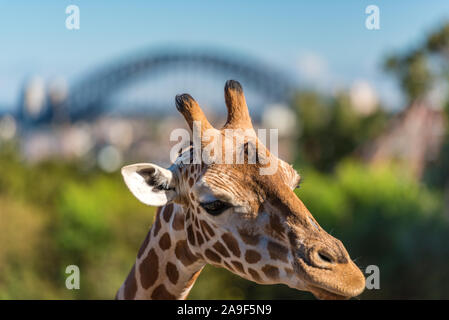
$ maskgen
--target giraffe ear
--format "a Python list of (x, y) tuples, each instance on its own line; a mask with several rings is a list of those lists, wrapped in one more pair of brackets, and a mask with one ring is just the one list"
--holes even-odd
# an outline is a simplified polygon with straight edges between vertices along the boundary
[(126, 184), (135, 197), (142, 202), (148, 205), (155, 206), (162, 206), (173, 200), (176, 196), (175, 185), (175, 179), (171, 171), (153, 164), (145, 163), (139, 163), (137, 164), (129, 165), (122, 168), (121, 171)]

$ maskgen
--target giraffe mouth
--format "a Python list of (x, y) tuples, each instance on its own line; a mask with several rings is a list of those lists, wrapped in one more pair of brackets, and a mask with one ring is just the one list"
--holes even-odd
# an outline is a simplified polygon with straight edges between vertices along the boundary
[(306, 285), (306, 290), (310, 291), (317, 299), (324, 300), (346, 300), (351, 298), (351, 296), (347, 296), (339, 294), (333, 292), (320, 287), (315, 286), (311, 285)]
[(336, 300), (341, 300), (348, 299), (360, 295), (363, 291), (365, 287), (365, 278), (359, 269), (351, 262), (348, 264), (336, 265), (329, 269), (317, 269), (308, 265), (304, 261), (300, 260), (298, 262), (302, 272), (306, 274), (304, 281), (305, 283), (305, 290), (310, 291), (317, 299)]

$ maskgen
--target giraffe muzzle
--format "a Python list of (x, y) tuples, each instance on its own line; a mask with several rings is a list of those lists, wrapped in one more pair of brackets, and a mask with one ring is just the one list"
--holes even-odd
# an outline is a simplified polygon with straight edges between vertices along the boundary
[(304, 276), (306, 290), (311, 292), (319, 299), (346, 299), (360, 295), (363, 291), (365, 287), (365, 278), (361, 271), (350, 258), (345, 262), (339, 262), (337, 258), (325, 251), (316, 250), (311, 253), (310, 261), (307, 262), (303, 259), (298, 259), (298, 264), (300, 268), (299, 274)]
[(324, 232), (320, 232), (320, 237), (307, 238), (302, 241), (302, 245), (298, 248), (296, 258), (295, 265), (298, 276), (304, 283), (303, 287), (312, 293), (319, 299), (346, 299), (357, 296), (362, 293), (365, 287), (365, 280), (364, 275), (351, 259), (341, 241)]

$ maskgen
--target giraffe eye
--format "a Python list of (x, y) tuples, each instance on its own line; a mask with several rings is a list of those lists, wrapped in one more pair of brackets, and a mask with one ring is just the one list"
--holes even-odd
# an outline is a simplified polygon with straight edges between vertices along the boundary
[(200, 206), (205, 209), (208, 213), (214, 216), (216, 216), (220, 214), (226, 210), (227, 209), (231, 207), (231, 205), (227, 203), (223, 202), (219, 200), (215, 200), (215, 201), (204, 203), (200, 203)]

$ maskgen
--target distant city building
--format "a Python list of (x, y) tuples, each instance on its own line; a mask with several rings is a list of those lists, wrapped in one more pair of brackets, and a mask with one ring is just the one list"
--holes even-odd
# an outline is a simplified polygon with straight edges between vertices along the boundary
[(377, 95), (372, 87), (368, 82), (359, 80), (354, 83), (350, 89), (349, 93), (351, 104), (356, 111), (360, 114), (366, 116), (371, 114), (375, 112), (377, 108), (379, 103)]
[(30, 118), (34, 119), (39, 117), (43, 111), (46, 105), (46, 93), (45, 82), (41, 77), (35, 76), (26, 82), (23, 89), (21, 106), (19, 106), (22, 111), (22, 115), (25, 115)]

